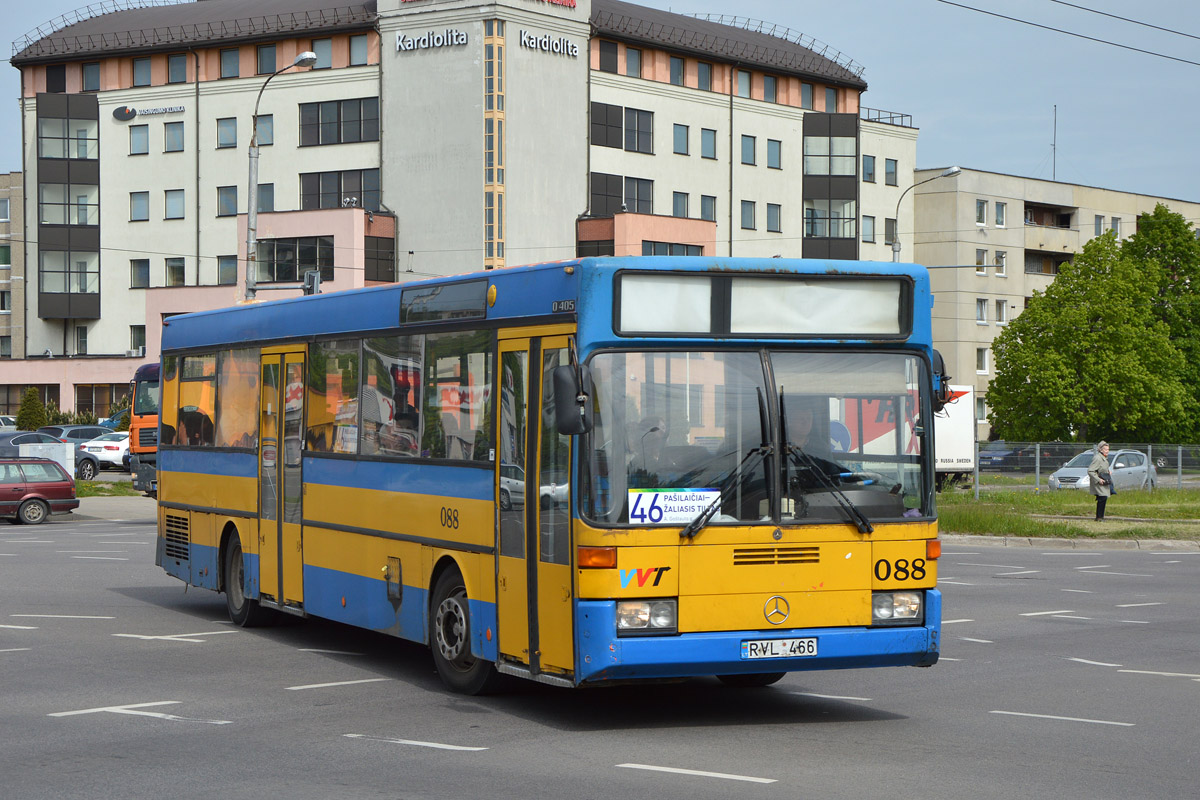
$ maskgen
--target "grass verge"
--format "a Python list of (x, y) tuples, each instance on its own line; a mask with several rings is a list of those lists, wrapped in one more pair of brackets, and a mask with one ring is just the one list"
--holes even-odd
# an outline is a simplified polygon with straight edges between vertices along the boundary
[(141, 496), (142, 493), (133, 489), (131, 481), (81, 481), (76, 481), (76, 494), (78, 498), (93, 497), (126, 496)]

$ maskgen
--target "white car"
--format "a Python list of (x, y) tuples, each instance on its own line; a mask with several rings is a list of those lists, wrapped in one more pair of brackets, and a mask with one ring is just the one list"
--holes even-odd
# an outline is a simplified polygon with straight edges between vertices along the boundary
[(518, 466), (510, 464), (502, 464), (500, 468), (500, 481), (499, 502), (501, 510), (508, 511), (514, 508), (524, 508), (525, 492), (524, 471)]
[(107, 468), (128, 469), (129, 441), (129, 432), (112, 432), (100, 436), (85, 443), (81, 448), (96, 459), (100, 468)]

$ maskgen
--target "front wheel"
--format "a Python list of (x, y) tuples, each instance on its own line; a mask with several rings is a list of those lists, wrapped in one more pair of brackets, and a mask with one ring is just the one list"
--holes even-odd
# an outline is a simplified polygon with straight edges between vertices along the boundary
[(269, 612), (261, 607), (257, 600), (248, 597), (245, 592), (245, 577), (244, 556), (239, 538), (236, 534), (231, 537), (226, 548), (223, 569), (223, 579), (228, 613), (232, 622), (241, 627), (254, 627), (268, 623)]
[(727, 686), (738, 688), (752, 688), (768, 686), (777, 682), (783, 678), (786, 673), (779, 672), (775, 673), (744, 674), (724, 675), (717, 675), (718, 679)]
[(447, 687), (456, 692), (471, 695), (484, 693), (494, 688), (499, 677), (492, 662), (476, 658), (471, 653), (470, 611), (464, 581), (457, 569), (448, 569), (440, 575), (435, 585), (430, 610), (430, 645), (438, 674)]

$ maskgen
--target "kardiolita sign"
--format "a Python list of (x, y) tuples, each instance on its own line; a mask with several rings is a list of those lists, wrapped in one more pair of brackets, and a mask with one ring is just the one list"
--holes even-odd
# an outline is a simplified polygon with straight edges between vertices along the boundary
[(579, 45), (564, 37), (554, 37), (548, 34), (540, 35), (521, 29), (519, 38), (521, 47), (553, 54), (577, 58), (579, 54)]
[(446, 29), (442, 31), (429, 31), (419, 36), (409, 36), (402, 32), (398, 32), (396, 36), (396, 51), (401, 52), (410, 52), (424, 50), (438, 49), (448, 47), (464, 46), (468, 44), (468, 36), (466, 32), (455, 29)]

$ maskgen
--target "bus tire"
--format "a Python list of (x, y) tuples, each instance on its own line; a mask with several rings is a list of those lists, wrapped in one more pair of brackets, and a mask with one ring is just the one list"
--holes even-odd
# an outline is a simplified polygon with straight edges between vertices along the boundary
[(244, 589), (244, 556), (239, 537), (235, 534), (230, 537), (224, 552), (224, 562), (222, 566), (222, 575), (228, 613), (232, 622), (241, 627), (256, 627), (268, 623), (268, 611), (262, 608), (257, 601), (246, 596)]
[(498, 680), (498, 675), (492, 662), (474, 657), (471, 652), (470, 614), (466, 589), (462, 576), (455, 567), (443, 571), (435, 583), (430, 608), (430, 624), (429, 641), (436, 669), (443, 683), (454, 692), (471, 695), (486, 693), (494, 688)]
[(786, 673), (782, 672), (775, 673), (717, 675), (719, 681), (727, 686), (737, 688), (752, 688), (769, 686), (782, 679)]

